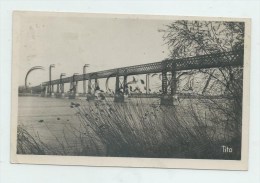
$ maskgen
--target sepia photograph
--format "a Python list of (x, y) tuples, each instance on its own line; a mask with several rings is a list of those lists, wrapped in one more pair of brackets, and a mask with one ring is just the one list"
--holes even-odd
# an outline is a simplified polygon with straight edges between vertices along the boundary
[(187, 17), (181, 16), (68, 13), (14, 11), (13, 19), (12, 107), (11, 156), (12, 163), (54, 164), (69, 165), (144, 167), (218, 169), (247, 170), (248, 146), (249, 104), (250, 27), (250, 19), (240, 18)]

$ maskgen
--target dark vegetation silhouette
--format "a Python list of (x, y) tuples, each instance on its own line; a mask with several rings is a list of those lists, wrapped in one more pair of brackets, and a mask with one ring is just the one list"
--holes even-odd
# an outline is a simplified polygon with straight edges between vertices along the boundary
[[(223, 22), (219, 21), (215, 22), (210, 21), (190, 21), (180, 20), (172, 23), (159, 31), (163, 33), (163, 38), (168, 46), (171, 53), (170, 57), (174, 59), (207, 54), (240, 50), (244, 50), (244, 22)], [(227, 67), (223, 68), (208, 69), (203, 69), (195, 71), (189, 71), (186, 75), (202, 74), (206, 82), (201, 82), (202, 94), (216, 94), (229, 96), (228, 105), (223, 106), (218, 103), (218, 101), (214, 100), (209, 101), (209, 107), (213, 104), (213, 108), (223, 111), (230, 121), (234, 121), (233, 126), (230, 130), (236, 134), (237, 143), (240, 144), (241, 140), (242, 110), (243, 77), (243, 67)]]

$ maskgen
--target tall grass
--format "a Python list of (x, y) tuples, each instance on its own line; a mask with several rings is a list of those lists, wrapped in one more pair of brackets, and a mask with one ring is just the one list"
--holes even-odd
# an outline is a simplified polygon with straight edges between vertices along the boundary
[[(65, 134), (62, 139), (54, 138), (59, 142), (57, 147), (51, 147), (42, 141), (40, 137), (36, 138), (28, 133), (23, 126), (18, 126), (18, 153), (25, 154), (51, 154), (66, 155), (89, 156), (131, 157), (179, 158), (208, 159), (240, 159), (241, 133), (236, 131), (240, 128), (236, 127), (237, 120), (226, 114), (227, 110), (222, 110), (223, 106), (229, 109), (231, 101), (186, 99), (182, 101), (180, 105), (176, 106), (162, 106), (158, 104), (147, 103), (148, 99), (138, 99), (125, 103), (115, 103), (108, 100), (87, 102), (85, 101), (80, 101), (71, 105), (80, 121), (79, 127), (69, 125), (65, 127), (73, 133), (73, 139), (67, 140)], [(233, 153), (222, 153), (222, 145), (234, 147)], [(217, 106), (222, 104), (222, 108)]]

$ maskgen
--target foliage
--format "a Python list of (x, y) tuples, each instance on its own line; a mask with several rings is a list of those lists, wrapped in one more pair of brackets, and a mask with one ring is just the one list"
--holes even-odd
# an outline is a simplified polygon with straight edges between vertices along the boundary
[(244, 23), (240, 22), (225, 22), (217, 21), (219, 22), (205, 21), (195, 21), (179, 20), (165, 26), (165, 29), (161, 29), (158, 31), (163, 33), (163, 38), (165, 42), (168, 46), (171, 52), (170, 56), (174, 59), (207, 54), (221, 52), (225, 52), (234, 50), (239, 49), (243, 49), (244, 43)]
[[(209, 54), (221, 52), (226, 52), (238, 50), (243, 51), (244, 49), (244, 23), (242, 22), (207, 21), (197, 21), (179, 20), (167, 25), (158, 31), (163, 33), (163, 38), (170, 51), (170, 57), (174, 59), (189, 57), (193, 56)], [(220, 68), (206, 69), (200, 69), (196, 71), (192, 70), (190, 71), (180, 72), (179, 87), (183, 79), (189, 82), (195, 80), (198, 75), (200, 79), (197, 82), (197, 87), (202, 95), (215, 95), (228, 96), (230, 100), (230, 104), (226, 106), (219, 105), (218, 102), (212, 101), (216, 108), (223, 111), (226, 111), (231, 118), (235, 119), (236, 123), (236, 130), (237, 138), (241, 140), (242, 112), (242, 104), (243, 82), (243, 67), (224, 67), (226, 68), (218, 67)], [(183, 90), (178, 91), (183, 93)]]

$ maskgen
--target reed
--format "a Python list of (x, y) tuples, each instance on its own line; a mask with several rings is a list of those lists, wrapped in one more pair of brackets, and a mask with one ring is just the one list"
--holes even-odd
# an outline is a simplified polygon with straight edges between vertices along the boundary
[[(128, 157), (178, 158), (207, 159), (240, 159), (241, 135), (236, 131), (242, 127), (236, 127), (237, 119), (232, 119), (230, 114), (223, 107), (230, 108), (232, 101), (185, 99), (177, 106), (162, 106), (158, 104), (147, 104), (147, 99), (137, 99), (133, 101), (130, 100), (126, 103), (115, 103), (109, 100), (95, 101), (88, 102), (84, 101), (80, 101), (71, 105), (80, 121), (80, 126), (76, 127), (68, 124), (66, 128), (73, 133), (73, 139), (66, 139), (66, 134), (62, 137), (54, 137), (58, 143), (55, 147), (43, 142), (39, 136), (30, 134), (24, 126), (18, 126), (18, 139), (17, 152), (21, 154), (44, 154), (65, 155), (88, 156)], [(221, 145), (228, 145), (235, 148), (235, 153), (229, 154), (222, 153)]]

